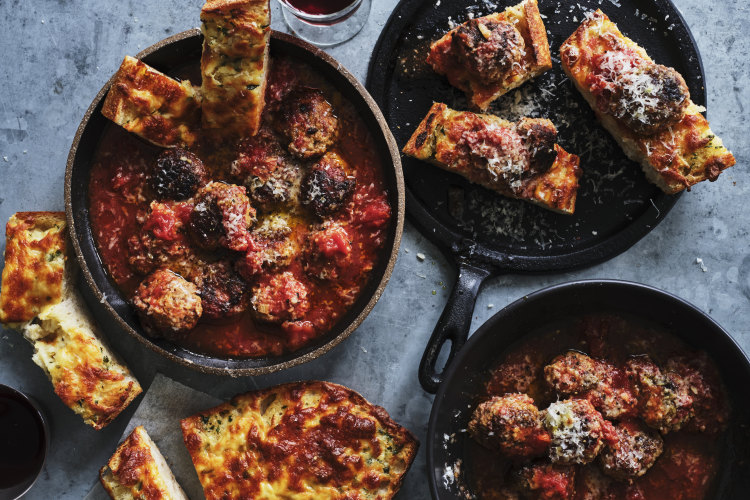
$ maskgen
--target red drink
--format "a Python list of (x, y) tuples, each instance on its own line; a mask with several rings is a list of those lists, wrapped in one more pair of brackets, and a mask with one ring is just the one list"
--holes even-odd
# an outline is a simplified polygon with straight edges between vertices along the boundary
[(345, 9), (355, 2), (357, 0), (285, 0), (285, 2), (296, 9), (309, 15), (330, 15), (341, 11)]

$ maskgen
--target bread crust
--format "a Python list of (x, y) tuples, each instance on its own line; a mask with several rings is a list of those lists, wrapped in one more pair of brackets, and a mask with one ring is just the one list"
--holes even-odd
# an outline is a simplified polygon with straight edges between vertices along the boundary
[(705, 180), (715, 181), (721, 172), (735, 164), (734, 156), (723, 146), (722, 141), (710, 129), (708, 122), (701, 113), (706, 110), (689, 101), (678, 122), (651, 135), (639, 135), (608, 113), (602, 112), (596, 104), (596, 99), (587, 82), (587, 77), (593, 70), (593, 58), (597, 55), (616, 49), (626, 48), (650, 63), (655, 64), (642, 47), (623, 35), (617, 27), (600, 9), (588, 16), (573, 34), (561, 45), (560, 52), (563, 69), (592, 108), (600, 122), (610, 133), (630, 159), (640, 163), (648, 179), (666, 193), (674, 194)]
[[(262, 499), (288, 498), (309, 499), (325, 498), (344, 500), (358, 494), (357, 498), (390, 499), (398, 491), (418, 449), (418, 441), (409, 431), (392, 420), (385, 410), (366, 401), (361, 395), (341, 385), (316, 380), (286, 384), (233, 397), (231, 401), (182, 420), (181, 424), (184, 440), (204, 489), (207, 499), (249, 498)], [(316, 448), (327, 441), (338, 450), (335, 458)], [(354, 431), (353, 441), (342, 445), (341, 434)], [(310, 452), (310, 463), (294, 465)], [(328, 471), (333, 461), (339, 464), (331, 475)], [(302, 443), (300, 450), (294, 446), (297, 442)], [(237, 459), (242, 461), (242, 466), (237, 468)]]
[[(513, 192), (503, 183), (489, 181), (482, 177), (470, 177), (452, 165), (450, 157), (456, 146), (444, 131), (452, 124), (472, 115), (497, 127), (513, 128), (513, 124), (493, 115), (486, 115), (455, 111), (440, 103), (433, 103), (431, 108), (403, 149), (404, 153), (415, 158), (426, 161), (443, 169), (463, 176), (470, 180), (505, 196), (530, 202), (559, 213), (566, 214), (574, 213), (579, 178), (582, 174), (579, 157), (566, 151), (555, 143), (556, 156), (552, 165), (547, 171), (527, 180), (521, 192)], [(483, 169), (484, 165), (477, 165), (477, 169)]]
[(189, 81), (178, 82), (131, 56), (126, 56), (114, 78), (102, 108), (102, 114), (125, 129), (158, 146), (167, 147), (193, 144), (196, 139), (196, 131), (200, 123), (200, 111), (196, 93)]
[(509, 7), (505, 11), (478, 18), (480, 20), (509, 22), (515, 26), (521, 34), (526, 44), (525, 54), (520, 65), (516, 67), (500, 82), (488, 85), (480, 81), (462, 66), (451, 49), (452, 38), (458, 27), (450, 31), (431, 45), (430, 52), (427, 61), (437, 73), (445, 75), (450, 83), (466, 93), (473, 108), (482, 111), (486, 110), (493, 101), (513, 89), (552, 68), (551, 56), (545, 27), (538, 9), (537, 0), (524, 0), (522, 3)]

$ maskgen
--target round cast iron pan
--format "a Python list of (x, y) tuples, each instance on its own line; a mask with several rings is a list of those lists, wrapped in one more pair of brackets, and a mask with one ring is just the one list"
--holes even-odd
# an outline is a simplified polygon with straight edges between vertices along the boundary
[[(688, 302), (652, 287), (623, 281), (589, 280), (556, 285), (521, 298), (494, 315), (475, 332), (446, 371), (445, 379), (434, 400), (427, 435), (427, 454), (429, 483), (433, 498), (443, 500), (474, 498), (458, 492), (461, 487), (471, 489), (471, 455), (468, 451), (474, 444), (465, 431), (472, 412), (482, 396), (489, 372), (509, 347), (523, 340), (531, 332), (549, 328), (558, 322), (592, 313), (622, 313), (660, 325), (694, 349), (706, 351), (714, 360), (730, 395), (732, 417), (729, 428), (722, 438), (723, 443), (715, 490), (708, 498), (725, 500), (746, 498), (750, 486), (750, 402), (747, 397), (747, 387), (750, 382), (750, 361), (728, 333), (708, 316)], [(461, 473), (455, 482), (445, 478), (446, 467), (451, 467), (461, 458)], [(455, 435), (455, 439), (445, 439), (446, 435)]]
[[(173, 361), (205, 373), (237, 376), (258, 375), (280, 370), (314, 359), (331, 349), (350, 335), (368, 315), (384, 290), (396, 260), (402, 234), (404, 217), (404, 185), (399, 154), (393, 137), (379, 109), (362, 85), (334, 59), (318, 48), (289, 35), (273, 32), (271, 42), (271, 56), (291, 56), (309, 64), (355, 106), (374, 137), (377, 147), (376, 153), (383, 159), (385, 181), (393, 214), (393, 221), (379, 261), (358, 300), (330, 331), (302, 349), (279, 357), (251, 359), (227, 359), (196, 354), (168, 341), (149, 337), (144, 333), (127, 300), (120, 292), (103, 267), (90, 229), (88, 187), (92, 161), (104, 129), (115, 126), (100, 114), (102, 103), (111, 84), (111, 80), (100, 91), (87, 111), (77, 132), (68, 158), (65, 182), (65, 199), (67, 220), (75, 253), (84, 278), (95, 298), (90, 304), (96, 311), (103, 310), (106, 316), (147, 347)], [(197, 66), (201, 54), (202, 36), (199, 30), (194, 29), (170, 37), (141, 52), (137, 57), (157, 69), (168, 74), (180, 73)]]
[[(677, 201), (679, 195), (666, 195), (647, 181), (639, 165), (627, 159), (621, 149), (596, 120), (592, 110), (567, 79), (559, 63), (559, 46), (580, 25), (585, 13), (600, 7), (628, 36), (644, 47), (656, 62), (676, 68), (686, 80), (695, 103), (705, 105), (703, 68), (696, 44), (679, 12), (669, 0), (582, 0), (576, 3), (559, 0), (539, 0), (539, 8), (547, 29), (554, 69), (498, 99), (488, 111), (513, 121), (523, 115), (549, 118), (558, 126), (558, 141), (566, 150), (581, 156), (582, 177), (574, 216), (561, 215), (517, 200), (510, 200), (424, 162), (404, 157), (403, 161), (407, 190), (407, 210), (411, 221), (458, 266), (458, 279), (426, 349), (419, 371), (420, 382), (427, 392), (435, 392), (442, 378), (434, 366), (444, 342), (451, 340), (449, 362), (466, 340), (478, 291), (485, 278), (504, 273), (550, 273), (585, 267), (608, 260), (629, 248), (657, 225)], [(402, 0), (394, 11), (379, 40), (370, 63), (367, 86), (384, 113), (400, 147), (404, 146), (434, 100), (457, 109), (469, 109), (463, 93), (453, 87), (424, 63), (430, 44), (450, 29), (448, 18), (456, 24), (516, 4), (519, 0), (474, 1), (470, 0), (441, 1)]]

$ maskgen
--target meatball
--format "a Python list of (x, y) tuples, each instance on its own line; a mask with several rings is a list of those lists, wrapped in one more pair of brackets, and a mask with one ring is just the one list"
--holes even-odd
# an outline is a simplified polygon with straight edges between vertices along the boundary
[(524, 117), (520, 119), (516, 126), (517, 130), (523, 141), (526, 148), (529, 152), (530, 160), (530, 165), (526, 175), (536, 175), (544, 173), (549, 170), (557, 156), (555, 145), (557, 137), (557, 131), (553, 123), (547, 119), (538, 119)]
[(618, 78), (610, 99), (609, 110), (612, 115), (618, 118), (635, 133), (643, 135), (650, 135), (664, 129), (680, 120), (689, 102), (689, 91), (683, 78), (676, 70), (661, 65), (651, 64), (644, 64), (622, 74)]
[(300, 319), (306, 314), (310, 307), (307, 296), (309, 291), (306, 286), (295, 277), (292, 273), (288, 271), (280, 274), (264, 276), (254, 288), (251, 301), (254, 312), (257, 318), (263, 321), (274, 323), (280, 323), (286, 321), (292, 321)]
[(149, 178), (149, 184), (156, 194), (157, 199), (164, 200), (183, 200), (192, 197), (199, 188), (206, 184), (208, 178), (208, 174), (201, 160), (191, 152), (180, 148), (166, 149), (157, 158), (155, 167)]
[(638, 402), (639, 415), (649, 426), (658, 430), (663, 434), (681, 429), (684, 424), (693, 416), (693, 398), (689, 391), (689, 384), (678, 373), (671, 371), (664, 373), (654, 364), (648, 356), (640, 356), (629, 359), (626, 363), (626, 374), (632, 385)]
[(569, 351), (557, 357), (548, 365), (544, 369), (544, 376), (547, 383), (551, 386), (559, 393), (564, 395), (581, 394), (595, 387), (601, 380), (597, 362), (585, 354), (575, 351)]
[(723, 431), (728, 424), (730, 413), (729, 401), (722, 384), (720, 376), (715, 366), (706, 353), (696, 353), (688, 356), (673, 358), (668, 360), (665, 367), (667, 371), (679, 374), (686, 383), (693, 400), (693, 407), (694, 415), (687, 423), (684, 429), (693, 432), (700, 432), (717, 433)]
[(350, 258), (352, 251), (350, 236), (343, 226), (334, 222), (326, 222), (320, 228), (309, 233), (307, 237), (303, 257), (303, 268), (307, 274), (321, 280), (340, 279), (341, 271), (351, 264)]
[(236, 267), (239, 273), (247, 279), (251, 279), (265, 269), (283, 267), (289, 265), (295, 257), (299, 256), (300, 250), (297, 239), (291, 236), (292, 230), (286, 217), (282, 214), (275, 214), (264, 218), (257, 228), (252, 233), (252, 240), (243, 259), (238, 260)]
[(494, 397), (488, 401), (482, 403), (475, 409), (468, 426), (468, 431), (477, 442), (490, 449), (497, 449), (502, 453), (513, 458), (527, 458), (541, 455), (546, 451), (550, 441), (550, 436), (542, 426), (540, 413), (531, 398), (524, 394), (517, 393), (506, 395), (502, 397)]
[(625, 482), (617, 481), (603, 474), (600, 468), (593, 465), (589, 465), (581, 468), (577, 473), (576, 478), (576, 500), (644, 500), (647, 498), (638, 482)]
[(512, 352), (498, 367), (494, 369), (486, 385), (487, 392), (491, 395), (501, 395), (511, 392), (520, 392), (529, 393), (533, 384), (534, 384), (542, 370), (543, 364), (541, 357), (535, 349), (530, 352)]
[(249, 177), (255, 177), (264, 182), (268, 180), (278, 168), (286, 162), (286, 155), (281, 144), (271, 131), (263, 127), (256, 135), (243, 139), (238, 146), (238, 155), (231, 165), (230, 171), (232, 175), (241, 182), (246, 182)]
[(642, 476), (648, 471), (662, 453), (664, 445), (661, 436), (656, 432), (646, 427), (637, 420), (625, 420), (614, 426), (614, 442), (606, 445), (600, 457), (603, 470), (606, 474), (616, 479), (627, 480)]
[(533, 463), (525, 466), (515, 473), (514, 483), (521, 498), (539, 500), (568, 500), (574, 498), (576, 469), (572, 466), (558, 465), (546, 463)]
[(132, 303), (142, 323), (147, 330), (154, 331), (169, 337), (177, 336), (194, 328), (197, 324), (203, 313), (202, 301), (197, 292), (197, 287), (180, 276), (166, 269), (160, 269), (150, 274), (139, 286), (135, 292)]
[(301, 184), (301, 203), (306, 206), (316, 215), (322, 218), (340, 210), (353, 193), (355, 186), (355, 178), (347, 175), (348, 167), (343, 159), (337, 154), (333, 152), (327, 152), (311, 169)]
[(194, 207), (189, 220), (189, 226), (196, 242), (202, 249), (213, 250), (222, 247), (235, 251), (246, 251), (250, 238), (249, 227), (254, 223), (255, 211), (251, 205), (244, 188), (221, 182), (210, 182), (196, 194)]
[(196, 276), (193, 281), (198, 287), (203, 304), (204, 316), (213, 319), (217, 319), (235, 315), (246, 310), (249, 302), (248, 285), (232, 268), (231, 264), (226, 261), (219, 261), (204, 266), (201, 273)]
[(452, 37), (451, 44), (453, 50), (464, 67), (486, 84), (490, 84), (502, 81), (512, 69), (513, 65), (520, 62), (524, 56), (525, 43), (521, 34), (512, 24), (504, 21), (489, 21), (485, 19), (473, 19), (458, 28)]
[(301, 159), (308, 159), (322, 155), (336, 141), (339, 123), (332, 107), (321, 91), (312, 88), (300, 87), (288, 94), (282, 103), (279, 110), (279, 118), (276, 123), (277, 130), (289, 141), (288, 148), (289, 152)]
[(587, 400), (573, 399), (552, 403), (543, 413), (543, 422), (546, 429), (551, 434), (551, 444), (549, 450), (549, 456), (552, 462), (566, 464), (586, 464), (592, 462), (603, 448), (605, 443), (613, 438), (613, 429), (611, 424), (603, 419), (602, 415)]

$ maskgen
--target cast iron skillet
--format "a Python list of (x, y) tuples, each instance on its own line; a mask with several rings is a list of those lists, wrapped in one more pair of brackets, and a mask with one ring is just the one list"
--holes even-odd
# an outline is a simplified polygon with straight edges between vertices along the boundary
[[(126, 298), (119, 291), (102, 266), (91, 232), (88, 205), (88, 187), (92, 160), (105, 127), (115, 126), (100, 114), (103, 100), (111, 84), (111, 80), (100, 91), (87, 111), (77, 132), (68, 158), (65, 182), (66, 216), (73, 246), (85, 280), (99, 303), (91, 303), (92, 307), (105, 310), (120, 327), (149, 348), (173, 361), (205, 373), (238, 376), (263, 374), (287, 368), (313, 359), (323, 354), (345, 339), (359, 326), (375, 305), (386, 285), (396, 260), (403, 228), (404, 212), (404, 187), (400, 159), (395, 141), (379, 109), (362, 85), (334, 59), (318, 48), (289, 35), (273, 32), (271, 42), (271, 56), (285, 55), (297, 58), (312, 66), (351, 102), (359, 112), (375, 139), (377, 150), (383, 161), (385, 181), (393, 214), (393, 220), (380, 259), (360, 297), (347, 314), (341, 318), (332, 330), (302, 349), (282, 356), (254, 359), (226, 359), (196, 354), (163, 339), (155, 340), (145, 335)], [(202, 38), (199, 30), (194, 29), (170, 37), (141, 52), (137, 57), (157, 69), (168, 74), (194, 67), (200, 59)]]
[[(521, 298), (494, 315), (475, 332), (448, 369), (433, 404), (427, 435), (427, 452), (429, 483), (433, 498), (443, 500), (469, 498), (459, 492), (458, 487), (470, 488), (462, 474), (470, 475), (472, 469), (467, 448), (473, 445), (466, 433), (459, 430), (465, 429), (491, 369), (506, 350), (529, 334), (569, 318), (573, 319), (589, 313), (622, 313), (649, 321), (661, 326), (695, 349), (706, 351), (715, 361), (729, 392), (732, 405), (732, 418), (729, 429), (724, 435), (715, 492), (708, 498), (724, 500), (746, 498), (750, 486), (750, 402), (747, 397), (747, 387), (750, 382), (750, 361), (728, 333), (702, 311), (682, 299), (648, 286), (624, 281), (590, 280), (556, 285)], [(451, 467), (460, 457), (463, 471), (455, 482), (445, 477), (446, 466)], [(455, 433), (455, 440), (444, 438)]]
[[(704, 76), (698, 49), (683, 19), (669, 0), (583, 0), (576, 2), (538, 0), (546, 24), (553, 60), (553, 69), (497, 100), (489, 112), (514, 120), (523, 115), (549, 117), (558, 127), (560, 144), (568, 151), (580, 155), (583, 172), (574, 216), (559, 215), (521, 201), (511, 200), (469, 183), (458, 176), (410, 158), (403, 159), (407, 191), (407, 209), (411, 221), (458, 266), (458, 279), (424, 354), (418, 374), (424, 390), (435, 393), (442, 379), (434, 366), (444, 342), (451, 340), (449, 362), (466, 340), (478, 291), (486, 278), (506, 273), (549, 273), (585, 267), (608, 260), (629, 248), (658, 224), (677, 201), (679, 196), (665, 194), (647, 181), (639, 166), (628, 158), (596, 120), (592, 111), (565, 76), (559, 63), (559, 46), (578, 26), (587, 12), (600, 7), (630, 37), (643, 46), (656, 61), (675, 68), (684, 76), (694, 101), (705, 106)], [(464, 95), (423, 63), (431, 43), (449, 30), (448, 18), (456, 23), (516, 4), (519, 0), (472, 1), (468, 0), (433, 1), (401, 0), (380, 37), (370, 63), (367, 86), (384, 113), (400, 147), (404, 145), (434, 100), (458, 109), (468, 109)]]

